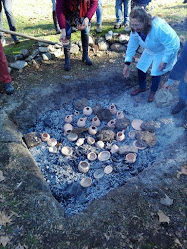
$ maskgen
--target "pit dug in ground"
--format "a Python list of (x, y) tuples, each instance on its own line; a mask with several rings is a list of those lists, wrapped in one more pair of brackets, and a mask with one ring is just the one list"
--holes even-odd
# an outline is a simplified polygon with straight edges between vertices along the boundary
[[(147, 100), (149, 92), (143, 93), (135, 97), (130, 96), (132, 89), (124, 91), (115, 89), (118, 94), (113, 94), (109, 88), (108, 93), (98, 100), (94, 93), (89, 99), (79, 97), (58, 109), (47, 111), (39, 117), (36, 127), (28, 130), (28, 132), (35, 132), (36, 138), (40, 138), (43, 132), (49, 134), (51, 138), (55, 138), (57, 143), (53, 148), (49, 146), (49, 142), (42, 142), (37, 146), (30, 148), (30, 151), (50, 187), (52, 193), (59, 202), (65, 211), (66, 215), (70, 215), (82, 212), (96, 199), (107, 194), (108, 192), (125, 184), (128, 179), (136, 176), (146, 168), (151, 166), (158, 160), (164, 160), (169, 156), (173, 156), (173, 146), (178, 146), (178, 152), (174, 156), (176, 161), (185, 160), (185, 152), (182, 142), (180, 145), (178, 141), (185, 136), (185, 129), (182, 125), (184, 121), (185, 110), (175, 117), (170, 114), (171, 107), (169, 102), (173, 99), (172, 93), (166, 93), (160, 88), (153, 103), (148, 103)], [(72, 115), (73, 119), (71, 123), (73, 130), (67, 133), (64, 132), (65, 118)], [(97, 134), (90, 134), (89, 127), (93, 125), (92, 120), (97, 116), (100, 121), (100, 125), (96, 127)], [(86, 172), (82, 173), (78, 166), (81, 161), (85, 161), (89, 164)], [(62, 148), (67, 146), (72, 149), (72, 154), (67, 156), (62, 154)], [(68, 133), (78, 134), (76, 141), (68, 141)], [(77, 123), (80, 118), (85, 119), (85, 124), (84, 128), (78, 128)], [(87, 105), (93, 112), (89, 115), (84, 115), (83, 110)], [(112, 114), (108, 109), (113, 103), (116, 108), (118, 113)], [(89, 160), (88, 155), (91, 152), (96, 152), (96, 160)], [(107, 159), (100, 159), (101, 152), (108, 151)], [(129, 153), (133, 153), (135, 157), (133, 162), (127, 160)], [(95, 143), (90, 145), (87, 140), (90, 136), (95, 139)], [(143, 123), (139, 126), (134, 125), (135, 120), (141, 120)], [(115, 127), (108, 127), (110, 120), (114, 120)], [(88, 187), (81, 186), (86, 177)], [(124, 136), (121, 142), (118, 136), (119, 133)], [(119, 112), (124, 113), (124, 117), (118, 117)], [(130, 135), (130, 131), (135, 131), (135, 137)], [(103, 141), (104, 145), (100, 146), (101, 142), (98, 145), (97, 141)], [(118, 149), (114, 152), (114, 144)], [(150, 179), (156, 176), (150, 175)], [(97, 86), (97, 81), (93, 83)]]

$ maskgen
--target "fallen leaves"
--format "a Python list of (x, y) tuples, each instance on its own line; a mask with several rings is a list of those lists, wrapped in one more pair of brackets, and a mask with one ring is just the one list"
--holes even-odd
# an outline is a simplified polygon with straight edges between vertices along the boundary
[(167, 206), (171, 206), (173, 203), (173, 199), (170, 199), (165, 193), (165, 198), (161, 198), (160, 203)]
[(11, 223), (12, 219), (10, 218), (14, 215), (12, 213), (10, 216), (6, 215), (4, 211), (3, 211), (1, 212), (0, 213), (0, 225), (2, 226), (8, 224), (6, 223)]
[(181, 166), (181, 170), (179, 171), (177, 171), (177, 178), (179, 178), (181, 174), (182, 175), (187, 175), (187, 170), (185, 166)]
[(0, 182), (4, 180), (5, 178), (3, 175), (3, 173), (4, 172), (0, 171)]
[(0, 239), (0, 246), (2, 244), (4, 248), (10, 241), (12, 239), (7, 236), (1, 236)]
[(168, 223), (169, 224), (170, 222), (170, 218), (163, 213), (163, 211), (159, 210), (159, 212), (157, 213), (159, 217), (159, 222), (162, 223)]

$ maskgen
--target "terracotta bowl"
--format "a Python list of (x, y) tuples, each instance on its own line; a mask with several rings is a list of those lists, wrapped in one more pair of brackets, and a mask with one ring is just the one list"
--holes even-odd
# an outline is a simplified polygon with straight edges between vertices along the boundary
[(92, 183), (92, 179), (87, 177), (85, 178), (83, 178), (80, 182), (80, 184), (81, 186), (87, 188), (85, 187), (90, 187)]

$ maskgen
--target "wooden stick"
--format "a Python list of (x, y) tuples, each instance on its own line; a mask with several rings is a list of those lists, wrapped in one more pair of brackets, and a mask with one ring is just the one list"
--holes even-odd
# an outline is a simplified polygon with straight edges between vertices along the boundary
[(57, 44), (59, 45), (61, 44), (53, 42), (46, 40), (41, 39), (31, 36), (27, 35), (12, 31), (3, 29), (0, 29), (1, 32), (7, 33), (13, 35), (24, 37), (29, 39), (41, 42), (53, 45)]

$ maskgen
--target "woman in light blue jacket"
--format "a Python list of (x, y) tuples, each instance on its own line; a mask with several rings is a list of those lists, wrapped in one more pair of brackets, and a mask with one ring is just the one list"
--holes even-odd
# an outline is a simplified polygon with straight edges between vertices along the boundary
[(139, 46), (145, 49), (144, 50), (140, 59), (137, 65), (138, 70), (138, 74), (139, 88), (132, 91), (131, 95), (134, 96), (142, 92), (146, 91), (146, 72), (151, 65), (151, 71), (152, 81), (151, 90), (149, 95), (148, 102), (152, 102), (154, 100), (154, 96), (158, 88), (161, 79), (161, 75), (171, 70), (177, 59), (177, 55), (180, 45), (180, 41), (176, 33), (166, 22), (166, 21), (158, 17), (151, 17), (144, 9), (140, 8), (135, 8), (131, 11), (130, 16), (131, 33), (126, 53), (125, 61), (125, 65), (123, 71), (124, 76), (126, 79), (129, 75), (129, 66)]

